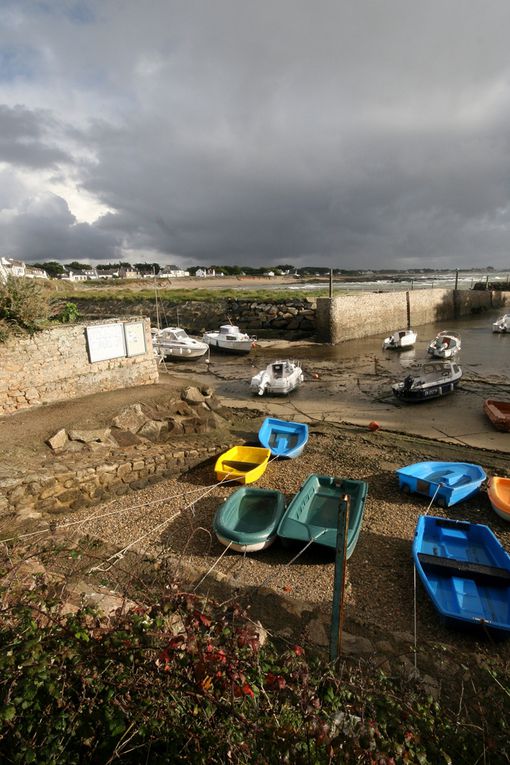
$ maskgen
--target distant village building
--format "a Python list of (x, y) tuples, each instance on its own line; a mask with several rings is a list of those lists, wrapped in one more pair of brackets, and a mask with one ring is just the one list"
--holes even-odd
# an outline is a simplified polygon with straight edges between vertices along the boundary
[(80, 270), (74, 269), (70, 269), (64, 266), (64, 271), (59, 278), (63, 280), (67, 280), (73, 282), (83, 282), (89, 280), (86, 272)]
[[(208, 269), (198, 268), (196, 271), (195, 276), (201, 278), (209, 277), (213, 277), (216, 276), (216, 273), (214, 268)], [(223, 274), (219, 274), (217, 275), (222, 275)]]
[(190, 276), (190, 272), (173, 265), (162, 267), (157, 275), (158, 278), (165, 278), (169, 279), (174, 278), (181, 278)]
[(12, 276), (19, 277), (25, 277), (26, 266), (24, 262), (16, 259), (2, 257), (1, 262), (7, 273)]
[(140, 273), (135, 269), (127, 268), (122, 266), (118, 271), (119, 278), (128, 279), (137, 279), (141, 278)]
[(48, 279), (49, 277), (47, 272), (43, 269), (37, 267), (27, 266), (25, 268), (25, 275), (24, 273), (25, 278), (37, 278)]

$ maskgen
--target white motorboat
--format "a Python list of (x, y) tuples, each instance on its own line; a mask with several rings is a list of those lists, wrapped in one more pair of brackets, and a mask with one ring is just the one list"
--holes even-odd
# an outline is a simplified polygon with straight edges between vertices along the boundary
[(397, 383), (392, 386), (393, 394), (398, 398), (410, 402), (417, 402), (443, 396), (453, 391), (457, 386), (462, 376), (462, 369), (458, 364), (451, 362), (426, 362), (419, 366), (409, 368), (409, 373), (402, 382)]
[(250, 388), (261, 396), (265, 393), (285, 395), (296, 389), (304, 380), (303, 370), (296, 362), (288, 360), (278, 360), (269, 364), (266, 369), (262, 370), (252, 377), (250, 384)]
[(162, 329), (151, 329), (153, 346), (155, 353), (161, 358), (182, 358), (195, 359), (200, 357), (207, 353), (209, 346), (205, 343), (188, 336), (185, 330), (179, 327), (169, 327)]
[(448, 331), (442, 331), (430, 342), (428, 349), (428, 353), (439, 358), (451, 358), (461, 350), (461, 340), (459, 336), (452, 332)]
[(391, 335), (385, 338), (382, 346), (383, 350), (390, 349), (394, 349), (398, 350), (403, 349), (407, 349), (411, 347), (415, 344), (418, 335), (411, 329), (397, 330)]
[(234, 325), (229, 324), (227, 325), (222, 325), (218, 331), (208, 331), (203, 334), (203, 341), (213, 348), (224, 351), (235, 353), (247, 353), (255, 346), (256, 338), (240, 331), (239, 327)]
[(505, 314), (496, 320), (492, 325), (492, 331), (496, 333), (501, 333), (510, 332), (510, 314)]

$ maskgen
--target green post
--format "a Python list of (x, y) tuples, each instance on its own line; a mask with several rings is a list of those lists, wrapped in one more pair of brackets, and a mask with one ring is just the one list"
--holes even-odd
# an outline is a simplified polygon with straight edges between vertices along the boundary
[(330, 659), (333, 661), (337, 660), (341, 654), (344, 610), (344, 600), (347, 546), (349, 514), (350, 499), (349, 495), (344, 495), (339, 503), (339, 513), (337, 535), (332, 612), (330, 644)]

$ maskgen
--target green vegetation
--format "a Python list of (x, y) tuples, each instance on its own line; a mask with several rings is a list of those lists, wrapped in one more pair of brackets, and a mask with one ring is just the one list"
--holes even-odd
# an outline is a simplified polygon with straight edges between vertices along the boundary
[[(291, 292), (287, 289), (271, 290), (259, 289), (241, 290), (233, 288), (229, 289), (203, 289), (199, 288), (189, 289), (182, 288), (173, 290), (157, 289), (158, 300), (176, 303), (183, 303), (191, 301), (212, 302), (228, 299), (237, 299), (268, 302), (287, 301), (293, 297), (297, 300), (306, 299), (307, 295), (314, 298), (328, 294), (328, 289), (320, 288), (305, 293), (299, 292)], [(59, 292), (64, 296), (80, 301), (89, 300), (96, 302), (103, 301), (119, 301), (126, 302), (155, 301), (155, 289), (138, 289), (104, 287), (104, 288), (91, 286), (86, 288), (73, 289), (71, 285), (69, 290)]]
[[(261, 644), (259, 637), (240, 605), (231, 601), (222, 606), (180, 590), (177, 582), (165, 576), (159, 586), (160, 598), (151, 606), (139, 606), (106, 617), (90, 608), (64, 609), (61, 594), (65, 590), (62, 576), (34, 575), (32, 586), (27, 587), (23, 565), (30, 567), (30, 557), (20, 563), (15, 550), (4, 547), (1, 554), (0, 625), (0, 756), (4, 763), (72, 764), (86, 763), (123, 763), (270, 764), (317, 765), (333, 763), (358, 763), (362, 765), (497, 765), (508, 762), (509, 674), (489, 665), (480, 667), (483, 682), (451, 690), (441, 705), (415, 680), (387, 676), (371, 664), (334, 665), (308, 655), (301, 645)], [(84, 546), (57, 551), (71, 566), (82, 557)], [(156, 579), (149, 586), (156, 592)]]
[(72, 323), (78, 320), (80, 316), (78, 309), (75, 303), (71, 302), (66, 302), (59, 310), (55, 308), (52, 318), (56, 321), (63, 323)]
[(22, 331), (34, 334), (48, 318), (50, 311), (50, 303), (48, 293), (41, 284), (32, 279), (19, 278), (9, 275), (4, 283), (0, 282), (0, 340), (4, 341), (9, 334)]

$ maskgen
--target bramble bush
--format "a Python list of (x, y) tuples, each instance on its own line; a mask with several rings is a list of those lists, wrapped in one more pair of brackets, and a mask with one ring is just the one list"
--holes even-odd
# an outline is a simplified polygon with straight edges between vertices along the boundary
[(478, 719), (461, 704), (456, 712), (432, 699), (416, 683), (388, 677), (368, 665), (336, 666), (310, 656), (298, 645), (279, 648), (270, 641), (261, 646), (257, 632), (239, 605), (219, 606), (175, 589), (162, 602), (106, 617), (87, 607), (69, 614), (41, 577), (36, 589), (4, 590), (0, 618), (0, 759), (6, 763), (70, 764), (81, 763), (245, 763), (306, 765), (328, 763), (454, 765), (480, 762), (491, 765), (508, 762), (506, 731), (493, 724), (492, 732), (482, 713), (485, 708), (492, 721), (508, 718), (508, 692), (493, 694), (507, 682), (501, 677), (485, 691), (477, 694)]
[(31, 335), (40, 328), (41, 323), (47, 320), (50, 311), (48, 294), (43, 287), (33, 279), (17, 277), (9, 275), (5, 282), (0, 281), (0, 320), (3, 330), (2, 335), (4, 340), (9, 332), (19, 330), (28, 331)]

